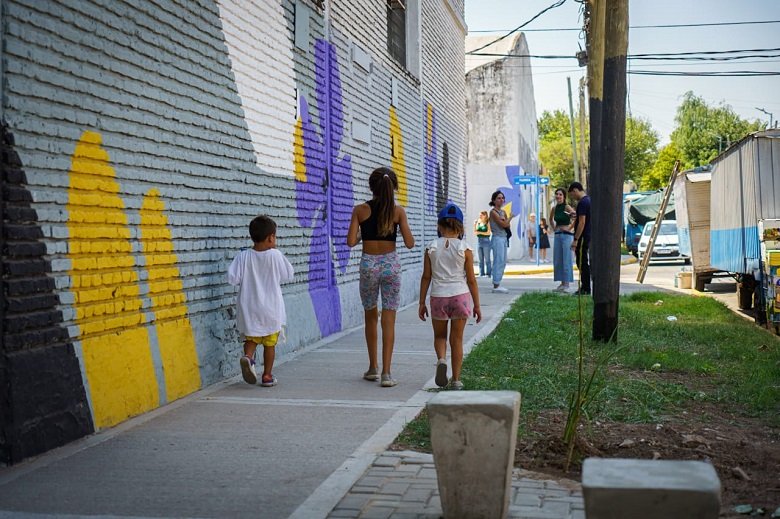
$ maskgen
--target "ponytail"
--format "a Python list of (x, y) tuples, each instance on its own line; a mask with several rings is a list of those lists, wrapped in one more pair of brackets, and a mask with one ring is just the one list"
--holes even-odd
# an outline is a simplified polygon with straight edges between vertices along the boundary
[(376, 201), (377, 221), (377, 236), (384, 237), (391, 235), (395, 228), (393, 220), (395, 206), (394, 193), (398, 186), (397, 178), (395, 174), (391, 169), (385, 167), (381, 167), (374, 170), (369, 178), (369, 186)]

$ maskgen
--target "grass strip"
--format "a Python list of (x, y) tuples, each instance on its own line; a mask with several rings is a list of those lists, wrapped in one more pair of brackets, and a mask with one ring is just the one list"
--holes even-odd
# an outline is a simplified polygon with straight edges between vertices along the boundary
[[(585, 342), (590, 367), (609, 348), (619, 348), (597, 380), (598, 395), (586, 411), (589, 419), (633, 423), (661, 422), (701, 402), (708, 402), (737, 415), (756, 417), (771, 426), (780, 426), (780, 339), (737, 315), (712, 298), (655, 292), (642, 292), (621, 297), (618, 344)], [(478, 344), (464, 361), (462, 379), (468, 390), (515, 390), (522, 394), (520, 429), (525, 432), (538, 414), (549, 409), (566, 412), (568, 396), (575, 386), (577, 377), (577, 298), (549, 293), (527, 293), (518, 299), (493, 333)], [(426, 451), (430, 450), (429, 429), (426, 414), (409, 423), (396, 443)], [(588, 320), (592, 314), (592, 302), (588, 297), (584, 314)], [(589, 336), (591, 323), (587, 322), (585, 328)]]

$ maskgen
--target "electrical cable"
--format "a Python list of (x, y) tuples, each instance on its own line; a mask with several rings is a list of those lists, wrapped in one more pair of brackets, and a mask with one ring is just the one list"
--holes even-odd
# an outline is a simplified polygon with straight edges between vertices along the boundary
[[(761, 21), (720, 22), (711, 23), (685, 24), (642, 25), (629, 26), (629, 29), (674, 28), (709, 27), (714, 26), (732, 26), (756, 24), (769, 24), (780, 23), (780, 20), (763, 20)], [(583, 28), (540, 28), (538, 29), (525, 29), (525, 32), (545, 32), (568, 31), (581, 31)], [(502, 32), (506, 32), (506, 29), (495, 29), (493, 30), (469, 30), (469, 33), (479, 33)]]
[(538, 13), (530, 19), (514, 29), (510, 31), (506, 34), (494, 40), (489, 43), (471, 51), (470, 51), (465, 54), (471, 54), (475, 53), (500, 41), (508, 37), (527, 25), (548, 11), (555, 8), (559, 7), (564, 4), (567, 0), (558, 0), (543, 10)]
[(695, 71), (665, 71), (643, 70), (632, 70), (627, 72), (628, 74), (652, 76), (670, 76), (693, 77), (749, 77), (772, 76), (780, 76), (780, 71)]

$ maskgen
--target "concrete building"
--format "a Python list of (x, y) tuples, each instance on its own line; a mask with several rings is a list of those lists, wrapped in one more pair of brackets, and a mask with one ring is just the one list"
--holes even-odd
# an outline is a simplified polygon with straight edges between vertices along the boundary
[[(477, 51), (490, 54), (523, 56), (527, 57), (466, 56), (466, 94), (468, 129), (468, 143), (466, 163), (467, 205), (466, 217), (468, 224), (476, 220), (481, 210), (487, 210), (491, 194), (499, 188), (504, 194), (511, 211), (519, 216), (513, 221), (508, 258), (519, 259), (528, 256), (527, 228), (529, 212), (536, 212), (532, 186), (513, 185), (513, 174), (507, 174), (506, 166), (519, 165), (521, 174), (538, 174), (538, 136), (532, 75), (528, 48), (524, 34), (518, 33)], [(469, 36), (466, 40), (466, 51), (475, 50), (495, 40), (494, 36)]]
[(448, 199), (465, 203), (464, 0), (390, 0), (377, 2), (316, 0), (103, 1), (9, 0), (2, 2), (2, 61), (3, 277), (3, 343), (0, 355), (0, 463), (12, 463), (155, 408), (236, 373), (241, 343), (235, 325), (235, 289), (226, 283), (226, 270), (237, 251), (250, 245), (248, 223), (256, 214), (269, 214), (278, 223), (278, 245), (295, 267), (295, 281), (283, 288), (289, 325), (279, 353), (288, 352), (363, 321), (357, 284), (360, 251), (347, 248), (345, 237), (353, 204), (370, 198), (366, 178), (377, 165), (392, 165), (401, 181), (397, 199), (406, 209), (418, 244), (412, 251), (402, 250), (404, 304), (416, 297), (421, 266), (421, 245), (435, 236), (434, 210)]

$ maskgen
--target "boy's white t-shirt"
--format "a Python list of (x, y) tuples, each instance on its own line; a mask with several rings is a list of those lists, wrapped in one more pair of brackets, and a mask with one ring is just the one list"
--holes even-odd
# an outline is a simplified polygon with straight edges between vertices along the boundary
[(262, 337), (279, 332), (286, 323), (286, 313), (280, 283), (292, 281), (294, 273), (292, 265), (278, 249), (273, 248), (263, 251), (249, 249), (243, 250), (235, 257), (228, 270), (228, 283), (239, 286), (237, 306), (237, 324), (239, 332), (245, 336)]
[(430, 296), (435, 297), (449, 297), (468, 293), (469, 289), (466, 281), (465, 262), (465, 250), (473, 250), (465, 241), (457, 238), (442, 238), (434, 239), (426, 249), (431, 262), (432, 276)]

